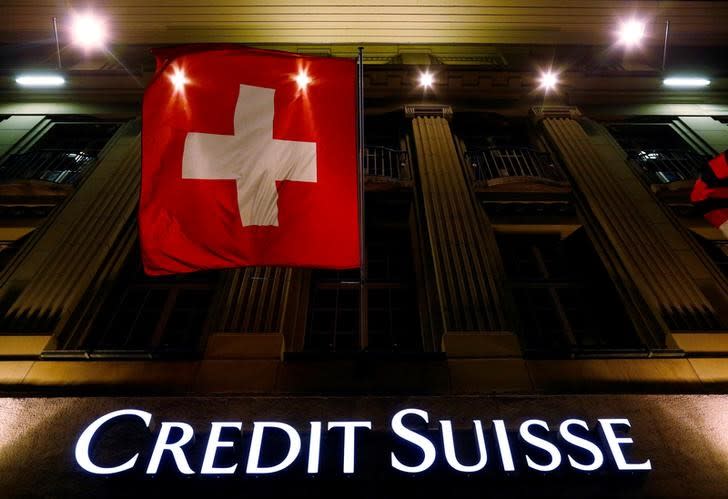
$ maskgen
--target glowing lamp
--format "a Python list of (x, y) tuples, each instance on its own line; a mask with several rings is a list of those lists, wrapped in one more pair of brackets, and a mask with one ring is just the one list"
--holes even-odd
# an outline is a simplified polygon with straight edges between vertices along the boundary
[(300, 90), (305, 90), (312, 80), (304, 70), (301, 70), (293, 79), (295, 80)]
[(176, 93), (179, 92), (184, 92), (185, 85), (189, 83), (189, 79), (187, 78), (185, 73), (183, 69), (176, 67), (173, 69), (173, 73), (169, 77), (172, 84)]
[(701, 77), (668, 77), (663, 80), (663, 84), (668, 87), (681, 88), (700, 88), (709, 86), (711, 82), (709, 79)]
[(434, 82), (434, 75), (426, 71), (426, 72), (420, 74), (419, 83), (419, 85), (425, 88), (430, 88), (433, 86)]
[(634, 19), (630, 19), (621, 23), (617, 34), (619, 43), (628, 48), (630, 48), (638, 46), (644, 37), (646, 27), (644, 22)]
[(104, 49), (108, 38), (108, 31), (106, 21), (102, 18), (89, 11), (84, 13), (75, 14), (72, 19), (71, 32), (72, 40), (73, 44), (80, 47), (86, 51), (100, 50)]
[(23, 87), (40, 88), (50, 88), (63, 86), (66, 82), (65, 78), (58, 74), (49, 73), (45, 74), (22, 74), (17, 76), (15, 80), (18, 85)]
[(548, 70), (549, 71), (542, 72), (539, 78), (539, 88), (543, 89), (546, 92), (548, 92), (555, 89), (559, 82), (558, 74)]

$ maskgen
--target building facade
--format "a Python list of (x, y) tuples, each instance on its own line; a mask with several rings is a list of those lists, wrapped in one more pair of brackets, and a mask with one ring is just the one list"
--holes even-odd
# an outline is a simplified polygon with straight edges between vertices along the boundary
[[(0, 483), (7, 497), (84, 497), (174, 494), (273, 496), (466, 496), (489, 493), (529, 497), (728, 497), (728, 359), (728, 242), (689, 202), (691, 187), (710, 158), (728, 148), (727, 5), (720, 2), (466, 2), (462, 4), (419, 2), (343, 4), (187, 2), (158, 3), (110, 1), (97, 6), (110, 30), (107, 51), (89, 54), (71, 45), (64, 25), (71, 12), (65, 5), (7, 2), (8, 25), (0, 31), (0, 385)], [(244, 268), (153, 278), (142, 273), (136, 223), (141, 164), (141, 98), (154, 66), (150, 47), (207, 42), (238, 43), (311, 55), (351, 57), (363, 46), (366, 282), (361, 300), (359, 272), (276, 268)], [(253, 422), (280, 422), (295, 428), (303, 440), (290, 465), (275, 473), (252, 469)], [(97, 419), (119, 410), (145, 411), (152, 419), (128, 413), (94, 433), (87, 459), (106, 470), (136, 458), (134, 465), (104, 477), (84, 466), (82, 434)], [(67, 80), (63, 88), (27, 90), (14, 82), (20, 71), (54, 66), (57, 55)], [(643, 44), (631, 51), (614, 42), (615, 26), (632, 15), (647, 25)], [(259, 465), (281, 463), (293, 451), (295, 438), (269, 432)], [(395, 416), (413, 408), (429, 414), (407, 413), (407, 425), (433, 444), (433, 462), (423, 470), (429, 447), (396, 431)], [(678, 90), (662, 84), (672, 74), (709, 75), (710, 86)], [(210, 422), (237, 422), (241, 427), (217, 455)], [(560, 424), (573, 419), (585, 422), (576, 444)], [(211, 448), (213, 465), (238, 465), (234, 472), (205, 471), (204, 455)], [(560, 74), (556, 88), (539, 88), (539, 70)], [(165, 430), (183, 455), (158, 447)], [(54, 15), (60, 24), (59, 47), (49, 41)], [(194, 437), (163, 422), (184, 422), (196, 433)], [(330, 422), (370, 422), (351, 431)], [(538, 419), (535, 444), (523, 425)], [(423, 72), (433, 75), (432, 86), (420, 85)], [(486, 429), (481, 449), (475, 419)], [(157, 449), (161, 459), (158, 471), (150, 472)]]

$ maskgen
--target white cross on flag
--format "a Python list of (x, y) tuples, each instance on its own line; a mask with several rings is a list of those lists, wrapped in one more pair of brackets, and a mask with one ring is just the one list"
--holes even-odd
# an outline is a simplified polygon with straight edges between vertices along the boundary
[(230, 179), (236, 181), (238, 204), (242, 223), (249, 225), (269, 225), (278, 226), (277, 194), (276, 181), (288, 180), (293, 181), (316, 182), (316, 143), (273, 139), (274, 90), (241, 84), (234, 115), (234, 136), (192, 132), (187, 135), (184, 147), (182, 169), (184, 179)]
[(143, 119), (142, 189), (139, 213), (141, 249), (146, 273), (154, 275), (253, 265), (352, 268), (359, 266), (359, 245), (355, 113), (355, 65), (353, 60), (301, 57), (290, 54), (235, 47), (196, 47), (158, 51), (158, 71), (144, 94)]

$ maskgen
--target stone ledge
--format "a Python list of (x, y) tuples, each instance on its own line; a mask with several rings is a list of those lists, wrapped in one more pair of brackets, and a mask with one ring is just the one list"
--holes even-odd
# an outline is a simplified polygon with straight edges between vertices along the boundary
[(475, 332), (447, 332), (442, 339), (442, 347), (448, 358), (522, 358), (522, 353), (518, 339), (514, 333), (506, 331), (479, 331)]
[(51, 336), (46, 334), (32, 335), (13, 335), (9, 333), (6, 335), (0, 333), (0, 357), (7, 356), (39, 356), (51, 338)]
[(671, 332), (670, 336), (672, 340), (670, 345), (680, 349), (688, 353), (728, 353), (728, 332), (704, 332), (697, 331), (693, 332)]
[(567, 393), (571, 392), (588, 393), (617, 392), (656, 392), (665, 393), (687, 391), (701, 392), (704, 387), (688, 359), (654, 359), (592, 359), (552, 360), (528, 360), (527, 366), (536, 391), (544, 393)]
[(600, 359), (526, 360), (518, 358), (452, 358), (445, 361), (383, 361), (369, 362), (337, 360), (282, 362), (276, 359), (182, 360), (178, 361), (134, 360), (0, 361), (0, 390), (35, 392), (62, 390), (91, 390), (95, 393), (141, 393), (256, 394), (409, 394), (568, 393), (700, 393), (725, 390), (728, 385), (728, 363), (724, 357), (691, 359)]
[(526, 364), (522, 359), (503, 359), (454, 359), (448, 361), (451, 384), (451, 390), (453, 394), (515, 393), (528, 393), (534, 391), (529, 375)]
[(688, 360), (701, 381), (709, 392), (716, 391), (725, 392), (728, 388), (728, 359), (722, 358), (693, 358)]
[(284, 336), (279, 333), (214, 333), (209, 336), (203, 359), (218, 360), (245, 359), (272, 359), (281, 360), (284, 349)]
[(152, 389), (172, 392), (189, 391), (200, 367), (198, 362), (176, 361), (35, 361), (20, 385), (25, 388), (36, 387), (50, 388), (71, 387), (104, 387), (114, 391), (122, 389)]
[(115, 391), (138, 388), (160, 390), (172, 392), (188, 391), (196, 375), (199, 366), (197, 362), (180, 362), (158, 361), (154, 362), (136, 361), (38, 361), (33, 363), (21, 385), (23, 388), (40, 387), (46, 388), (77, 387), (106, 387)]
[(0, 362), (0, 384), (10, 386), (20, 386), (28, 372), (34, 364), (34, 361), (12, 361), (4, 360)]
[(268, 394), (273, 393), (276, 385), (277, 373), (280, 361), (267, 359), (256, 359), (236, 360), (202, 360), (194, 385), (194, 391), (202, 393), (245, 393)]

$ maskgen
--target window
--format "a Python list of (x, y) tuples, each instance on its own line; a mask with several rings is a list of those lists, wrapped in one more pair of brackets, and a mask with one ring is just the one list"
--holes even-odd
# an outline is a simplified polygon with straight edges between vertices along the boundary
[(715, 241), (707, 239), (696, 234), (691, 231), (689, 232), (702, 248), (723, 274), (724, 276), (728, 277), (728, 241), (720, 240), (722, 241)]
[(121, 125), (117, 122), (100, 121), (85, 117), (40, 118), (34, 117), (40, 121), (11, 147), (9, 155), (0, 160), (0, 223), (4, 228), (0, 237), (0, 270), (8, 268), (13, 257), (20, 250), (22, 243), (31, 239), (31, 234), (38, 234), (37, 229), (42, 226), (47, 218), (73, 191), (75, 186), (94, 165), (101, 151)]
[(55, 118), (42, 123), (42, 131), (33, 136), (32, 131), (16, 146), (16, 150), (0, 164), (0, 181), (24, 179), (29, 180), (42, 180), (55, 183), (70, 184), (76, 185), (95, 162), (100, 152), (119, 127), (121, 123), (99, 121), (82, 118)]
[(459, 113), (455, 119), (454, 127), (459, 138), (466, 165), (470, 167), (471, 174), (476, 187), (509, 183), (526, 179), (536, 179), (549, 182), (566, 183), (566, 177), (548, 153), (535, 147), (538, 140), (531, 136), (529, 125), (525, 120), (506, 119), (495, 114), (479, 113)]
[(390, 113), (385, 114), (365, 116), (365, 129), (366, 142), (364, 150), (364, 168), (366, 184), (368, 189), (393, 187), (398, 184), (411, 182), (412, 175), (409, 152), (406, 146), (406, 141), (401, 139), (405, 134), (402, 128), (401, 118)]
[(359, 270), (339, 272), (333, 271), (315, 271), (312, 276), (312, 282), (306, 339), (304, 349), (308, 351), (329, 352), (353, 352), (363, 348), (370, 351), (403, 352), (417, 352), (422, 350), (422, 341), (417, 312), (418, 308), (409, 224), (409, 201), (399, 202), (388, 196), (367, 196), (367, 262), (368, 266), (367, 295), (367, 333), (364, 337), (360, 336), (360, 299)]
[(550, 355), (556, 353), (587, 353), (591, 351), (619, 350), (640, 348), (641, 344), (617, 297), (616, 292), (583, 231), (579, 230), (565, 239), (558, 234), (498, 234), (498, 243), (505, 263), (507, 275), (516, 304), (518, 318), (526, 351), (532, 355)]
[(692, 147), (686, 139), (685, 133), (671, 123), (615, 123), (608, 126), (612, 135), (623, 148), (634, 166), (645, 178), (650, 184), (662, 184), (686, 180), (692, 180), (698, 177), (701, 169), (705, 164), (708, 158)]
[(205, 272), (159, 277), (145, 276), (141, 263), (139, 248), (134, 246), (116, 281), (107, 295), (98, 294), (101, 303), (93, 320), (89, 320), (90, 327), (76, 328), (60, 342), (59, 350), (82, 350), (93, 356), (126, 354), (131, 356), (168, 355), (189, 354), (197, 350), (203, 332), (218, 276), (218, 272)]

